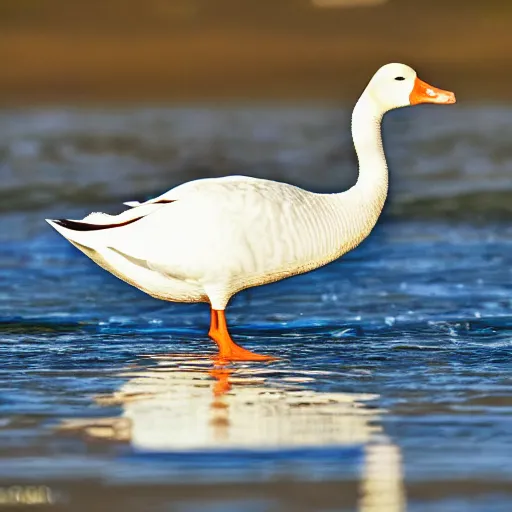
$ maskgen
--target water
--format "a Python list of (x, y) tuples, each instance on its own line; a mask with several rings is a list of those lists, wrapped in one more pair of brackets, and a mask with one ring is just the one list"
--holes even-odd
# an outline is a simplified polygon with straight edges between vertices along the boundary
[(362, 511), (509, 511), (512, 502), (511, 273), (512, 263), (509, 195), (512, 154), (506, 143), (512, 134), (505, 122), (510, 111), (478, 107), (399, 112), (385, 122), (392, 173), (392, 198), (385, 217), (367, 242), (341, 260), (310, 274), (239, 294), (231, 304), (227, 314), (235, 339), (248, 348), (281, 357), (277, 362), (214, 366), (212, 342), (206, 336), (209, 319), (207, 306), (158, 302), (105, 273), (50, 229), (42, 218), (83, 214), (155, 193), (184, 179), (227, 172), (277, 177), (319, 190), (340, 189), (353, 178), (346, 112), (323, 109), (159, 109), (111, 111), (47, 110), (3, 113), (0, 124), (2, 165), (0, 274), (0, 504), (16, 498), (55, 502), (51, 508), (201, 511), (357, 510)]

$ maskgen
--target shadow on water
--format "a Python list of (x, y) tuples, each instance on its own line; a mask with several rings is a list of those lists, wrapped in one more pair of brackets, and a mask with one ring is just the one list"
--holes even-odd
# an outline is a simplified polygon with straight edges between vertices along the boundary
[(60, 320), (56, 320), (26, 319), (22, 317), (7, 318), (0, 319), (0, 334), (14, 334), (28, 335), (33, 334), (37, 335), (63, 333), (77, 333), (94, 327), (84, 322), (67, 322)]

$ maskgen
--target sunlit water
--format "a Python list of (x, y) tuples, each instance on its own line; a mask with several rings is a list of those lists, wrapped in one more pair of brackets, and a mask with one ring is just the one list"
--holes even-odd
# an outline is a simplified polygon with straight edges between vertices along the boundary
[[(0, 253), (0, 502), (11, 485), (46, 485), (52, 501), (86, 511), (101, 506), (127, 510), (227, 511), (352, 510), (370, 512), (427, 511), (509, 511), (512, 499), (512, 325), (511, 304), (512, 232), (505, 203), (512, 157), (505, 147), (504, 115), (497, 110), (477, 108), (444, 114), (440, 108), (390, 119), (388, 140), (393, 168), (390, 214), (362, 246), (339, 261), (313, 273), (238, 295), (227, 312), (234, 336), (245, 347), (280, 357), (275, 363), (217, 366), (209, 357), (214, 348), (206, 335), (209, 319), (207, 306), (157, 302), (102, 271), (43, 223), (43, 217), (81, 214), (124, 200), (139, 199), (189, 177), (219, 172), (272, 175), (319, 189), (333, 189), (349, 175), (349, 143), (343, 134), (347, 114), (315, 109), (308, 111), (145, 110), (116, 113), (45, 111), (2, 115), (2, 227)], [(452, 207), (458, 219), (443, 220), (447, 207), (436, 208), (436, 200)], [(472, 208), (480, 215), (479, 224), (473, 222)], [(482, 189), (488, 205), (477, 202)], [(440, 115), (440, 125), (426, 129)]]

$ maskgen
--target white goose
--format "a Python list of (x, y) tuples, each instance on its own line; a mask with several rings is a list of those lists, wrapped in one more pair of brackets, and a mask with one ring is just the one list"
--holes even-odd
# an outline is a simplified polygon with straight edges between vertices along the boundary
[(126, 282), (159, 299), (180, 302), (208, 302), (211, 306), (211, 323), (209, 335), (218, 345), (220, 358), (224, 360), (262, 360), (270, 358), (246, 350), (234, 343), (228, 331), (224, 311), (231, 297), (243, 289), (272, 282), (315, 269), (332, 261), (354, 248), (369, 235), (382, 210), (388, 190), (388, 171), (381, 139), (381, 119), (390, 109), (423, 103), (455, 104), (455, 94), (431, 86), (417, 78), (415, 71), (406, 65), (393, 63), (384, 66), (374, 75), (355, 106), (352, 117), (352, 134), (359, 163), (359, 176), (356, 184), (345, 192), (334, 194), (316, 194), (285, 183), (240, 176), (196, 180), (183, 184), (150, 201), (126, 203), (131, 209), (115, 216), (95, 212), (81, 220), (47, 220), (55, 229), (99, 265)]

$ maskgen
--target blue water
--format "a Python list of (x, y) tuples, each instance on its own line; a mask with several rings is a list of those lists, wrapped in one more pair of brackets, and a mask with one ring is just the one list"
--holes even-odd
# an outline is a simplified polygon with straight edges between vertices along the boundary
[[(123, 510), (233, 511), (329, 510), (392, 511), (509, 511), (512, 503), (512, 324), (511, 305), (512, 229), (506, 220), (490, 214), (475, 222), (463, 212), (454, 219), (424, 212), (414, 216), (391, 210), (364, 244), (340, 260), (313, 273), (238, 294), (227, 311), (234, 338), (245, 347), (279, 357), (276, 362), (235, 364), (218, 368), (208, 356), (215, 351), (206, 334), (209, 321), (208, 306), (165, 303), (149, 297), (103, 271), (50, 229), (42, 219), (60, 210), (65, 216), (91, 201), (91, 209), (118, 199), (137, 199), (141, 196), (117, 198), (114, 183), (130, 175), (125, 184), (136, 189), (131, 170), (123, 170), (125, 152), (136, 151), (139, 162), (149, 161), (149, 180), (161, 172), (150, 169), (156, 153), (133, 149), (135, 142), (108, 148), (89, 147), (81, 157), (54, 137), (50, 143), (75, 157), (52, 164), (43, 143), (29, 151), (18, 149), (35, 137), (32, 123), (4, 143), (4, 174), (18, 166), (28, 173), (20, 189), (46, 198), (36, 205), (26, 202), (3, 212), (0, 255), (0, 502), (11, 485), (43, 485), (55, 503), (86, 510), (109, 504)], [(102, 166), (110, 159), (113, 190), (97, 186), (98, 174), (83, 175), (76, 191), (77, 203), (49, 199), (68, 192), (66, 183), (43, 172), (78, 174), (84, 163), (93, 164), (95, 151)], [(46, 188), (29, 185), (30, 169), (41, 159), (41, 179), (54, 183)], [(423, 162), (436, 162), (430, 146), (416, 158)], [(92, 139), (94, 123), (79, 119)], [(191, 121), (200, 114), (194, 111), (177, 113)], [(329, 133), (317, 111), (319, 132)], [(412, 173), (411, 182), (424, 179)], [(38, 111), (27, 119), (41, 119)]]

